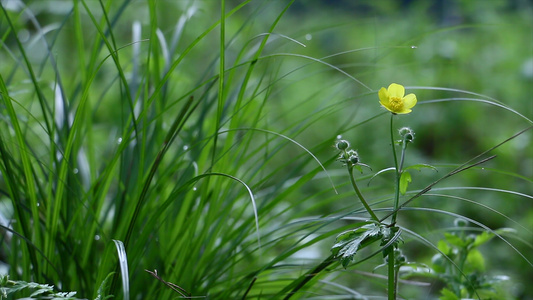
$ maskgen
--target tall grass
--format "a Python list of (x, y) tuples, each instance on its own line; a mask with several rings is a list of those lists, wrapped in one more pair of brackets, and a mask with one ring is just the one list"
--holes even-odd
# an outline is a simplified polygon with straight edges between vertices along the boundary
[[(12, 280), (53, 284), (59, 291), (76, 291), (79, 298), (102, 299), (109, 295), (126, 299), (168, 299), (186, 297), (221, 299), (317, 298), (386, 295), (386, 281), (374, 267), (382, 263), (376, 249), (366, 249), (346, 271), (328, 251), (337, 235), (364, 223), (368, 216), (356, 200), (333, 146), (339, 133), (346, 137), (385, 119), (377, 104), (377, 88), (330, 60), (353, 52), (379, 51), (380, 47), (341, 52), (323, 57), (306, 54), (303, 35), (291, 36), (277, 30), (295, 1), (189, 2), (83, 1), (57, 2), (56, 14), (35, 15), (42, 2), (2, 1), (0, 65), (1, 128), (0, 132), (1, 214), (3, 218), (0, 256)], [(425, 248), (421, 252), (437, 253), (438, 234), (452, 218), (467, 218), (476, 228), (496, 233), (498, 246), (529, 270), (522, 272), (501, 270), (518, 276), (532, 273), (530, 231), (519, 220), (477, 200), (480, 195), (509, 195), (526, 204), (531, 201), (531, 178), (517, 170), (494, 169), (495, 173), (520, 182), (525, 191), (484, 187), (474, 194), (469, 186), (433, 187), (430, 195), (424, 187), (456, 173), (520, 137), (530, 134), (531, 117), (491, 98), (462, 90), (422, 86), (414, 89), (454, 94), (419, 103), (427, 106), (468, 101), (480, 106), (488, 104), (511, 115), (516, 124), (513, 131), (474, 155), (466, 156), (458, 163), (435, 165), (445, 173), (430, 174), (405, 195), (399, 213), (406, 249)], [(391, 213), (393, 196), (385, 175), (362, 187), (381, 218)], [(491, 214), (480, 219), (438, 205), (439, 196)], [(428, 287), (408, 288), (419, 283), (407, 280), (399, 292), (408, 295), (434, 295)], [(487, 217), (511, 221), (517, 233), (500, 232), (486, 221)], [(367, 164), (372, 165), (372, 151), (361, 139), (359, 146)], [(377, 170), (358, 176), (357, 181), (368, 181)], [(410, 222), (408, 216), (419, 213), (422, 224)], [(487, 172), (477, 165), (465, 168), (478, 174)], [(384, 47), (389, 51), (409, 51), (411, 47)], [(433, 224), (425, 215), (433, 215), (444, 223)], [(359, 117), (345, 120), (347, 109)]]

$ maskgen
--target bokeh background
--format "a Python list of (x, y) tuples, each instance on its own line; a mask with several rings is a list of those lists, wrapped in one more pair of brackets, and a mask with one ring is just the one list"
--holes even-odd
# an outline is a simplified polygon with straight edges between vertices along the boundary
[[(525, 0), (403, 0), (322, 0), (296, 0), (279, 21), (256, 67), (258, 86), (268, 88), (268, 101), (251, 101), (247, 109), (252, 116), (254, 109), (263, 105), (263, 115), (256, 127), (277, 132), (293, 139), (312, 152), (326, 167), (340, 194), (335, 195), (326, 176), (320, 176), (302, 186), (290, 198), (307, 209), (327, 199), (328, 205), (320, 205), (315, 215), (326, 215), (358, 208), (341, 163), (333, 161), (337, 154), (332, 144), (339, 135), (349, 141), (372, 171), (365, 169), (361, 185), (368, 198), (375, 202), (392, 193), (391, 176), (385, 175), (369, 180), (370, 175), (393, 164), (389, 135), (389, 114), (379, 105), (377, 91), (393, 82), (404, 85), (409, 93), (416, 93), (419, 102), (411, 114), (396, 118), (396, 127), (408, 126), (415, 131), (416, 137), (407, 154), (406, 164), (425, 163), (436, 167), (438, 172), (427, 169), (413, 173), (412, 189), (419, 189), (455, 168), (531, 125), (533, 115), (533, 2)], [(488, 273), (503, 274), (513, 278), (509, 288), (517, 299), (533, 299), (533, 289), (528, 283), (533, 276), (533, 270), (516, 251), (533, 261), (531, 250), (533, 223), (533, 131), (529, 130), (487, 154), (498, 156), (482, 165), (447, 179), (436, 187), (437, 191), (471, 199), (508, 217), (504, 217), (473, 203), (429, 196), (418, 199), (411, 205), (450, 211), (478, 221), (493, 229), (505, 227), (521, 228), (515, 250), (502, 241), (493, 241), (481, 249), (486, 256)], [(158, 0), (158, 26), (161, 35), (174, 51), (170, 57), (180, 53), (219, 16), (219, 1)], [(78, 55), (72, 42), (74, 31), (66, 17), (72, 7), (71, 1), (24, 1), (53, 42), (53, 54), (66, 86), (65, 95), (77, 95), (78, 84), (67, 84), (79, 80)], [(267, 31), (288, 1), (260, 1), (253, 1), (227, 19), (226, 66), (251, 58), (259, 36)], [(217, 71), (218, 33), (212, 32), (195, 47), (173, 73), (168, 88), (168, 99), (178, 98)], [(117, 139), (118, 133), (111, 130), (124, 114), (109, 99), (119, 96), (119, 90), (109, 88), (117, 79), (112, 63), (105, 63), (93, 84), (98, 110), (93, 114), (98, 126), (94, 131), (103, 154), (109, 142)], [(133, 40), (146, 38), (149, 31), (148, 14), (144, 1), (118, 1), (108, 5), (110, 13), (121, 12), (113, 31), (117, 45), (128, 45)], [(294, 144), (288, 144), (279, 154), (272, 157), (262, 172), (283, 166), (286, 177), (270, 177), (259, 186), (266, 190), (278, 182), (304, 175), (317, 167), (313, 162), (301, 165), (306, 154)], [(38, 65), (43, 62), (45, 53), (34, 35), (36, 28), (30, 19), (17, 17), (17, 0), (3, 0), (2, 5), (10, 8), (19, 29), (18, 34), (32, 62)], [(436, 242), (442, 235), (439, 229), (452, 226), (454, 217), (407, 212), (398, 219), (404, 226), (424, 232)], [(0, 52), (0, 72), (12, 82), (11, 90), (22, 91), (31, 88), (31, 83), (16, 80), (23, 77), (21, 69), (13, 68), (8, 51)], [(435, 251), (415, 243), (406, 243), (405, 250), (410, 259), (428, 263)], [(148, 43), (141, 43), (123, 48), (120, 53), (129, 76), (134, 72), (135, 46), (146, 52)], [(327, 256), (332, 240), (301, 253), (302, 257), (315, 258)], [(98, 33), (87, 21), (84, 32), (88, 49)], [(55, 79), (53, 70), (43, 65), (42, 81), (53, 87)], [(248, 171), (254, 168), (253, 161), (247, 161), (241, 168), (244, 177), (261, 178)], [(9, 37), (3, 41), (8, 48), (16, 49), (14, 39)], [(177, 26), (186, 26), (179, 38), (173, 36)], [(194, 141), (194, 128), (190, 129), (184, 140)], [(242, 1), (227, 1), (228, 12)], [(133, 25), (137, 21), (141, 32), (133, 38)], [(85, 2), (97, 12), (99, 4), (93, 0)], [(35, 107), (21, 97), (21, 101), (30, 111)], [(236, 97), (229, 89), (228, 98)], [(255, 93), (258, 100), (265, 94)], [(1, 30), (7, 32), (3, 20)], [(52, 87), (45, 93), (54, 94)], [(349, 283), (351, 277), (341, 279)]]

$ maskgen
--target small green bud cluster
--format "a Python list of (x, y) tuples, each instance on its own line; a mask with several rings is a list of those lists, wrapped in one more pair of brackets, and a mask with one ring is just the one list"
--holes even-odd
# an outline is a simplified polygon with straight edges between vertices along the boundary
[(395, 254), (396, 264), (399, 265), (407, 263), (407, 258), (399, 248), (398, 248), (394, 250), (395, 252)]
[[(404, 264), (408, 263), (408, 262), (407, 258), (399, 248), (396, 248), (392, 251), (394, 251), (395, 264), (398, 266), (404, 265)], [(385, 256), (384, 259), (386, 263), (389, 261), (389, 256)]]
[(339, 159), (341, 161), (346, 164), (353, 165), (355, 165), (359, 163), (359, 157), (358, 153), (354, 150), (350, 150), (352, 149), (345, 151), (344, 151), (340, 154)]
[(343, 140), (341, 139), (336, 142), (335, 147), (341, 152), (339, 156), (339, 160), (346, 164), (353, 165), (357, 164), (359, 161), (359, 157), (358, 153), (354, 150), (353, 149), (349, 149), (350, 145), (349, 141)]
[(340, 151), (341, 151), (338, 160), (351, 167), (355, 167), (360, 168), (360, 166), (364, 166), (368, 167), (367, 165), (360, 163), (360, 158), (356, 150), (350, 149), (350, 144), (348, 141), (340, 139), (335, 144), (336, 149)]
[(402, 142), (408, 143), (413, 141), (415, 137), (415, 133), (414, 132), (411, 128), (407, 127), (404, 127), (399, 130), (399, 133), (402, 138)]
[(346, 156), (347, 162), (353, 165), (359, 163), (359, 157), (358, 153), (354, 150), (349, 150), (346, 152)]

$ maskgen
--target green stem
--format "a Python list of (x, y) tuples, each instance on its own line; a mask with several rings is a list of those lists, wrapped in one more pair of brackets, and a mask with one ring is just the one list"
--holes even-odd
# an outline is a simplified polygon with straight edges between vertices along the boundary
[(399, 197), (400, 173), (397, 156), (395, 149), (394, 133), (393, 126), (394, 114), (391, 114), (390, 129), (391, 145), (393, 154), (396, 173), (395, 191), (394, 206), (394, 212), (392, 215), (391, 225), (396, 223), (397, 211), (399, 204)]
[[(399, 205), (400, 183), (401, 167), (399, 167), (398, 160), (395, 148), (394, 133), (393, 120), (394, 122), (394, 114), (391, 114), (390, 125), (390, 132), (391, 146), (393, 154), (394, 159), (395, 171), (395, 189), (394, 204), (394, 208), (391, 220), (391, 224), (393, 225), (396, 223), (397, 211)], [(388, 300), (395, 300), (397, 293), (397, 272), (395, 264), (395, 257), (394, 246), (391, 246), (392, 248), (388, 255)], [(401, 165), (403, 165), (405, 147), (402, 147)]]
[(353, 173), (353, 167), (352, 167), (348, 165), (349, 166), (347, 166), (351, 181), (353, 187), (355, 191), (361, 202), (367, 211), (371, 216), (373, 220), (379, 222), (379, 220), (364, 198), (357, 185), (354, 178)]
[(395, 263), (395, 255), (394, 246), (389, 246), (393, 248), (388, 255), (388, 300), (395, 300), (396, 298), (397, 282), (396, 278), (397, 278), (396, 274), (397, 275)]
[(407, 141), (404, 139), (402, 142), (402, 149), (400, 161), (398, 171), (398, 172), (400, 175), (403, 171), (403, 167), (405, 155), (406, 150), (407, 146)]

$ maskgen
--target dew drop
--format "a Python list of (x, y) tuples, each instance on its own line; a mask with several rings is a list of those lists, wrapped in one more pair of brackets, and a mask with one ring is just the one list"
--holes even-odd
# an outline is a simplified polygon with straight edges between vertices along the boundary
[(184, 145), (183, 148), (183, 150), (187, 151), (189, 148), (189, 146), (188, 145)]
[(312, 39), (312, 35), (310, 34), (306, 34), (305, 37), (305, 39), (309, 41), (310, 40)]
[(339, 140), (343, 139), (342, 138), (342, 135), (337, 135), (336, 139), (337, 138)]
[(417, 49), (417, 46), (412, 45), (411, 48), (412, 49)]
[(73, 174), (78, 174), (79, 172), (80, 171), (76, 168), (73, 169)]
[(122, 138), (120, 137), (119, 139), (118, 137), (117, 144), (121, 144), (122, 142)]
[(193, 187), (193, 191), (197, 191), (197, 187)]
[(95, 235), (94, 239), (97, 241), (100, 240), (101, 237), (99, 235)]

